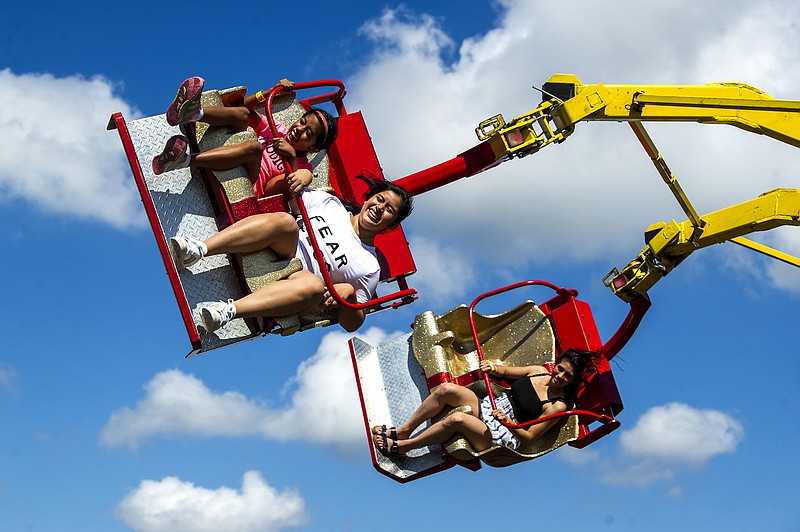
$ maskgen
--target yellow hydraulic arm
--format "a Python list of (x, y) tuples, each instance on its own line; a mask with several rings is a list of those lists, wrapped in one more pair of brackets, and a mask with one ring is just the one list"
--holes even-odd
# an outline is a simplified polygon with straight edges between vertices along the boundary
[(573, 132), (577, 122), (591, 120), (627, 121), (687, 216), (687, 221), (654, 224), (645, 232), (647, 246), (631, 263), (620, 271), (615, 268), (603, 281), (626, 302), (644, 293), (694, 250), (713, 244), (731, 241), (800, 268), (800, 259), (746, 239), (743, 235), (784, 225), (800, 225), (800, 191), (793, 189), (779, 189), (764, 193), (757, 198), (702, 216), (697, 214), (644, 128), (644, 121), (671, 121), (728, 124), (750, 132), (761, 134), (800, 148), (800, 101), (778, 100), (753, 87), (738, 83), (718, 83), (696, 86), (622, 85), (584, 84), (574, 75), (558, 74), (549, 79), (542, 89), (544, 96), (542, 104), (534, 110), (507, 123), (500, 114), (485, 120), (475, 129), (479, 139), (488, 142), (497, 161), (532, 154), (548, 144), (562, 142)]
[(765, 193), (756, 198), (703, 216), (704, 227), (700, 235), (696, 237), (697, 227), (690, 219), (679, 224), (674, 221), (652, 225), (646, 232), (647, 245), (639, 255), (620, 271), (615, 268), (604, 278), (604, 283), (625, 301), (630, 301), (639, 295), (645, 294), (650, 288), (696, 249), (727, 241), (731, 241), (800, 268), (800, 259), (747, 239), (742, 236), (757, 231), (763, 231), (784, 225), (800, 225), (800, 189), (778, 189)]

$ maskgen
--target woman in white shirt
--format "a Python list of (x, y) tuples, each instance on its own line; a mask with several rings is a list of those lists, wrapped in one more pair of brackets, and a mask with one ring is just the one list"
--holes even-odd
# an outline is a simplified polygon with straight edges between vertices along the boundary
[[(284, 316), (299, 313), (324, 302), (328, 306), (336, 306), (336, 302), (326, 289), (303, 222), (284, 212), (254, 215), (243, 219), (203, 241), (176, 236), (170, 239), (170, 250), (178, 269), (190, 266), (205, 257), (225, 253), (247, 253), (269, 248), (283, 258), (298, 257), (305, 268), (239, 299), (208, 304), (199, 310), (206, 333), (223, 327), (235, 317)], [(380, 232), (396, 226), (409, 215), (412, 209), (412, 199), (406, 190), (388, 181), (363, 177), (369, 187), (366, 202), (355, 212), (350, 212), (340, 199), (328, 193), (307, 189), (302, 192), (302, 197), (336, 291), (347, 302), (358, 303), (370, 300), (378, 284), (380, 268), (374, 249), (374, 238)], [(352, 332), (360, 327), (365, 317), (364, 311), (340, 308), (338, 322), (345, 330)]]

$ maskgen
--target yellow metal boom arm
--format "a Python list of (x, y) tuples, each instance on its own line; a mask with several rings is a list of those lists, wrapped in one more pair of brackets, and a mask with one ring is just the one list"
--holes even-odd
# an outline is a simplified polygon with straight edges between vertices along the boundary
[(758, 231), (764, 231), (785, 225), (800, 225), (800, 191), (795, 189), (777, 189), (763, 194), (756, 198), (703, 216), (705, 224), (702, 234), (695, 238), (696, 226), (689, 221), (678, 224), (674, 221), (652, 225), (646, 232), (647, 244), (641, 253), (621, 271), (613, 269), (603, 281), (618, 297), (629, 302), (639, 295), (645, 294), (654, 284), (666, 275), (684, 259), (695, 250), (726, 241), (731, 241), (800, 268), (800, 259), (746, 239), (741, 236)]
[(697, 214), (644, 128), (644, 121), (670, 121), (727, 124), (755, 133), (764, 135), (800, 148), (800, 101), (777, 100), (756, 88), (741, 83), (718, 83), (696, 86), (666, 85), (585, 85), (574, 75), (556, 74), (543, 87), (544, 101), (533, 111), (506, 122), (500, 114), (485, 120), (475, 129), (479, 139), (488, 142), (497, 161), (533, 154), (548, 144), (562, 142), (574, 131), (576, 123), (582, 121), (627, 121), (689, 219), (679, 224), (674, 221), (652, 225), (646, 232), (647, 247), (621, 271), (615, 268), (603, 281), (626, 302), (644, 293), (696, 249), (726, 241), (731, 241), (800, 268), (800, 259), (746, 239), (743, 235), (784, 225), (800, 225), (800, 191), (793, 189), (779, 189), (767, 192), (755, 199), (702, 216)]

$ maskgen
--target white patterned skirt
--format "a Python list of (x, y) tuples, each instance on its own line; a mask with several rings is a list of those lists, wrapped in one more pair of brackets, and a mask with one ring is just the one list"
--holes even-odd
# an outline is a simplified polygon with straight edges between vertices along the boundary
[[(509, 429), (492, 416), (492, 405), (489, 395), (481, 401), (481, 418), (488, 427), (492, 436), (492, 444), (494, 445), (507, 447), (511, 449), (516, 449), (521, 444)], [(514, 412), (507, 395), (504, 393), (495, 398), (496, 407), (502, 411), (509, 419), (515, 419)]]

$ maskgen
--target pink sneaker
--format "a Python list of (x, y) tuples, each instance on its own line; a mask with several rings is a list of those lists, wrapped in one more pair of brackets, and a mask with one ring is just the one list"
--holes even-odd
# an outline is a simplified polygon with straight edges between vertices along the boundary
[(198, 113), (201, 107), (200, 97), (201, 97), (204, 85), (204, 79), (196, 76), (187, 79), (180, 85), (175, 98), (166, 113), (167, 122), (172, 126), (186, 123), (191, 121), (192, 116)]
[(155, 175), (159, 175), (166, 172), (185, 167), (187, 166), (186, 162), (188, 158), (188, 138), (182, 135), (177, 135), (170, 138), (167, 142), (163, 151), (152, 160), (152, 168)]

